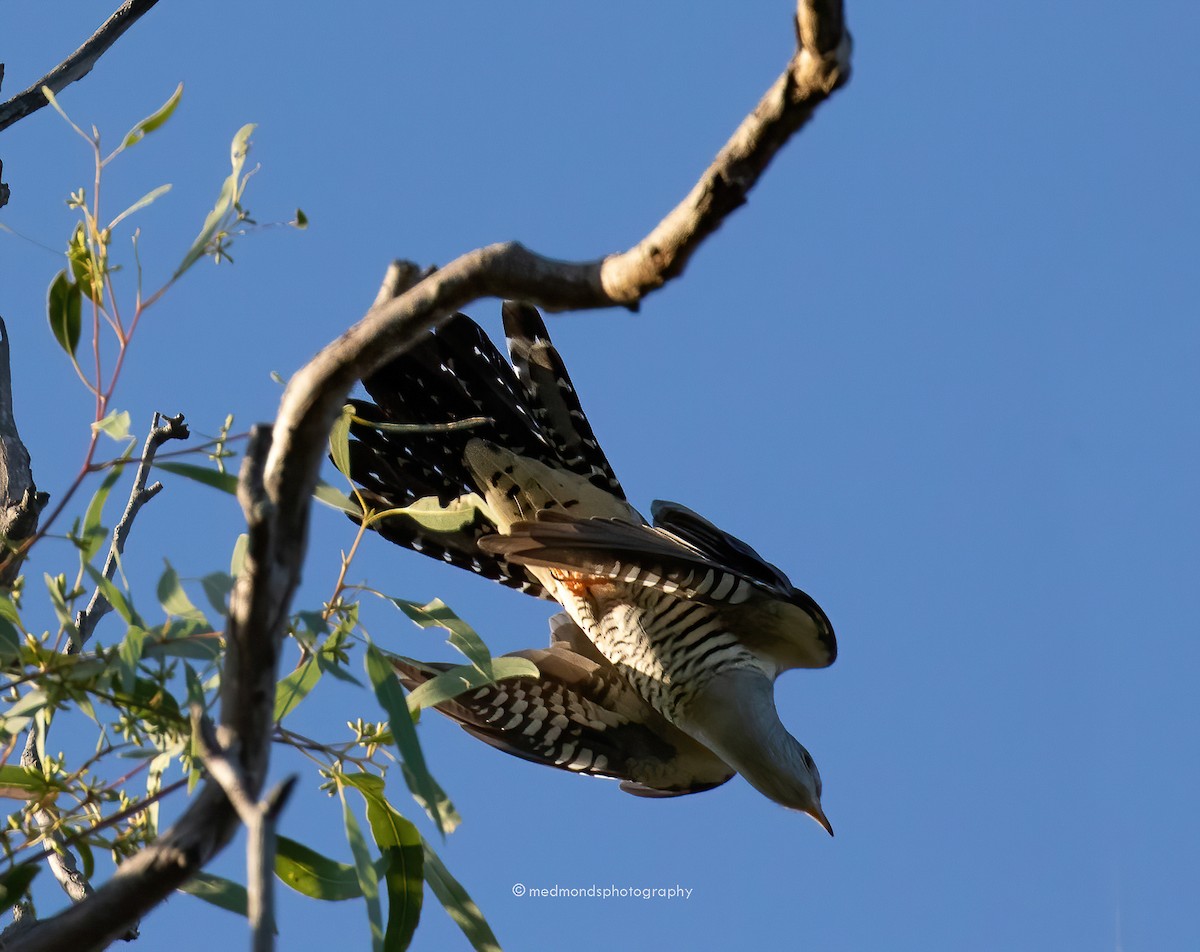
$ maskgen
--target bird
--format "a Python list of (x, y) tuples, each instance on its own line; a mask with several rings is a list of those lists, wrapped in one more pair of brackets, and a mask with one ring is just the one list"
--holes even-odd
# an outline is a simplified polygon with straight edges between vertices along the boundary
[[(369, 526), (391, 542), (557, 604), (548, 648), (513, 652), (535, 663), (539, 675), (507, 678), (434, 705), (475, 737), (510, 754), (564, 770), (621, 780), (621, 789), (642, 797), (671, 797), (713, 789), (738, 774), (769, 799), (811, 817), (833, 835), (821, 803), (822, 781), (810, 753), (785, 729), (775, 705), (774, 681), (786, 669), (827, 667), (837, 658), (833, 626), (818, 604), (748, 545), (680, 503), (654, 501), (649, 522), (630, 503), (583, 411), (570, 377), (536, 307), (508, 300), (501, 306), (509, 359), (505, 359), (481, 327), (464, 314), (454, 315), (361, 381), (370, 399), (352, 399), (348, 471), (369, 511), (380, 513), (430, 503), (462, 513), (459, 519), (438, 523), (399, 511), (371, 521)], [(397, 676), (409, 691), (450, 667), (393, 656)]]

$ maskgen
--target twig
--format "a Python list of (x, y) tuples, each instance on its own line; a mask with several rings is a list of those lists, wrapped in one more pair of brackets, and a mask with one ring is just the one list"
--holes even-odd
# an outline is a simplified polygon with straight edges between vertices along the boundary
[[(679, 273), (697, 247), (744, 198), (781, 145), (849, 75), (850, 40), (843, 28), (841, 0), (799, 0), (796, 31), (802, 44), (779, 79), (737, 131), (683, 203), (633, 249), (597, 262), (565, 263), (535, 255), (515, 243), (478, 249), (425, 277), (408, 290), (373, 307), (360, 322), (319, 353), (287, 385), (273, 429), (253, 431), (239, 479), (239, 495), (247, 520), (249, 543), (230, 606), (221, 711), (222, 730), (237, 741), (235, 759), (248, 798), (256, 797), (266, 775), (273, 730), (274, 685), (290, 606), (304, 560), (311, 499), (332, 426), (356, 380), (416, 343), (429, 328), (479, 297), (515, 297), (553, 310), (630, 306)], [(230, 840), (237, 829), (238, 814), (221, 785), (206, 782), (178, 822), (121, 866), (117, 874), (91, 897), (34, 926), (11, 946), (22, 952), (101, 946), (181, 885)]]
[[(140, 461), (124, 512), (113, 532), (112, 541), (102, 571), (103, 577), (111, 582), (115, 574), (135, 517), (142, 506), (162, 490), (163, 485), (159, 482), (146, 486), (157, 450), (163, 443), (173, 439), (186, 440), (190, 435), (182, 413), (170, 418), (156, 412), (141, 455)], [(98, 585), (86, 608), (76, 616), (77, 639), (72, 640), (69, 651), (77, 654), (90, 639), (100, 619), (113, 608)]]
[(273, 788), (262, 801), (255, 801), (249, 791), (242, 770), (230, 757), (218, 738), (216, 730), (199, 705), (192, 706), (193, 734), (200, 739), (200, 754), (210, 777), (220, 785), (247, 830), (247, 872), (248, 918), (252, 928), (252, 952), (272, 952), (274, 945), (273, 871), (275, 848), (275, 822), (294, 788), (297, 777), (292, 775)]
[(47, 86), (56, 94), (68, 85), (86, 76), (100, 58), (128, 28), (156, 4), (159, 0), (126, 0), (85, 43), (53, 69), (22, 92), (0, 105), (0, 131), (46, 105), (47, 101), (41, 91), (42, 86)]

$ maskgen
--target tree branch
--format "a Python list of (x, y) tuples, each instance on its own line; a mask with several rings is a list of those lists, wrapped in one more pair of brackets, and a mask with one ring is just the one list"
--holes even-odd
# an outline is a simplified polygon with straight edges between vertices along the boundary
[(46, 105), (47, 101), (41, 91), (42, 86), (47, 86), (56, 94), (68, 85), (86, 76), (100, 58), (130, 26), (153, 7), (159, 0), (126, 0), (85, 43), (48, 73), (25, 90), (0, 105), (0, 131)]
[[(115, 574), (135, 517), (143, 505), (159, 493), (163, 487), (159, 481), (147, 487), (148, 476), (158, 449), (163, 443), (173, 439), (186, 440), (191, 435), (181, 413), (172, 418), (156, 412), (146, 439), (135, 477), (123, 515), (113, 531), (112, 541), (102, 571), (103, 577), (111, 581)], [(86, 645), (100, 619), (113, 608), (98, 585), (85, 609), (76, 617), (77, 640), (73, 640), (69, 651), (78, 652)]]
[[(243, 569), (231, 598), (221, 712), (222, 731), (236, 740), (236, 760), (247, 797), (257, 797), (266, 775), (272, 731), (272, 705), (279, 656), (292, 595), (298, 583), (305, 552), (311, 498), (332, 425), (355, 381), (416, 342), (427, 329), (481, 296), (514, 297), (555, 310), (637, 305), (641, 298), (681, 273), (692, 253), (744, 199), (779, 148), (848, 77), (850, 45), (839, 0), (801, 0), (795, 28), (801, 44), (785, 70), (680, 205), (644, 239), (628, 251), (595, 262), (567, 263), (535, 255), (515, 242), (472, 251), (400, 293), (374, 306), (360, 322), (325, 348), (292, 378), (285, 391), (273, 430), (255, 429), (240, 473), (239, 496), (248, 520), (249, 543)], [(115, 876), (88, 899), (28, 929), (11, 946), (24, 952), (100, 947), (168, 895), (213, 856), (235, 833), (238, 815), (218, 783), (206, 782), (182, 818), (154, 843), (123, 864)]]
[[(40, 513), (49, 498), (48, 494), (38, 492), (32, 474), (29, 453), (19, 435), (14, 417), (11, 380), (10, 346), (5, 324), (0, 318), (0, 549), (15, 550), (36, 532)], [(22, 559), (15, 556), (3, 562), (0, 571), (0, 588), (10, 589), (18, 575)]]
[[(162, 483), (146, 486), (157, 448), (170, 439), (187, 439), (190, 435), (182, 414), (167, 418), (156, 411), (150, 428), (124, 513), (115, 529), (102, 572), (103, 577), (111, 581), (114, 576), (135, 518), (141, 507), (162, 490)], [(78, 865), (63, 835), (51, 831), (55, 819), (47, 810), (36, 810), (33, 819), (46, 835), (53, 848), (46, 859), (58, 884), (73, 902), (79, 902), (94, 891)], [(77, 635), (68, 646), (68, 653), (79, 653), (90, 638), (99, 620), (112, 609), (112, 605), (97, 585), (86, 609), (78, 614), (76, 620)], [(21, 760), (23, 766), (40, 772), (43, 766), (38, 751), (36, 726), (30, 726)], [(127, 942), (138, 938), (138, 923), (134, 920), (120, 937)], [(0, 429), (5, 425), (3, 395), (0, 394)], [(0, 355), (1, 363), (7, 348), (6, 341)], [(36, 517), (30, 533), (36, 528)]]
[(210, 777), (220, 785), (247, 830), (247, 867), (248, 917), (252, 932), (252, 952), (273, 952), (275, 932), (273, 890), (276, 821), (292, 791), (297, 779), (294, 774), (279, 784), (261, 801), (256, 802), (248, 790), (245, 777), (239, 765), (220, 741), (212, 724), (198, 704), (192, 708), (193, 733), (200, 741), (201, 756)]

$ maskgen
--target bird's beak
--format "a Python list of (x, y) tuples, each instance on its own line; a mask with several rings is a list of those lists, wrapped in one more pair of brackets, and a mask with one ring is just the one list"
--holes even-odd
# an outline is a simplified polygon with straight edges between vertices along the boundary
[(831, 837), (835, 835), (830, 822), (819, 805), (814, 805), (814, 807), (806, 812), (814, 819), (828, 832)]

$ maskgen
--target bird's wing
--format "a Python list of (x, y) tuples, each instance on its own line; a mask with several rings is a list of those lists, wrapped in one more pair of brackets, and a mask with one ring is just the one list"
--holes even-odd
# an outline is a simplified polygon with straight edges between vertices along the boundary
[(726, 630), (737, 635), (740, 642), (781, 671), (796, 668), (825, 668), (836, 659), (836, 639), (829, 620), (817, 603), (736, 539), (724, 544), (736, 566), (725, 564), (719, 557), (721, 545), (705, 539), (707, 551), (673, 532), (616, 519), (579, 518), (554, 510), (539, 513), (537, 520), (516, 522), (507, 533), (491, 535), (478, 541), (481, 549), (515, 564), (568, 572), (617, 584), (639, 584), (676, 597), (722, 608)]
[(718, 563), (728, 566), (764, 586), (786, 592), (792, 589), (790, 581), (783, 572), (760, 556), (751, 546), (718, 527), (692, 510), (680, 504), (663, 500), (655, 500), (651, 507), (654, 525), (697, 549)]
[[(469, 733), (499, 750), (532, 762), (584, 774), (622, 780), (622, 789), (639, 796), (677, 796), (709, 789), (729, 779), (735, 772), (708, 750), (672, 726), (645, 704), (607, 663), (600, 664), (573, 651), (565, 641), (556, 641), (550, 648), (516, 652), (508, 656), (529, 658), (539, 669), (538, 677), (515, 677), (469, 691), (435, 706)], [(411, 689), (453, 666), (395, 658), (391, 660), (403, 685)]]
[(579, 518), (554, 510), (539, 513), (537, 519), (514, 523), (509, 532), (480, 540), (481, 547), (516, 564), (566, 570), (599, 579), (647, 586), (676, 596), (715, 605), (740, 604), (763, 586), (759, 580), (714, 559), (689, 544), (646, 525), (608, 518)]

